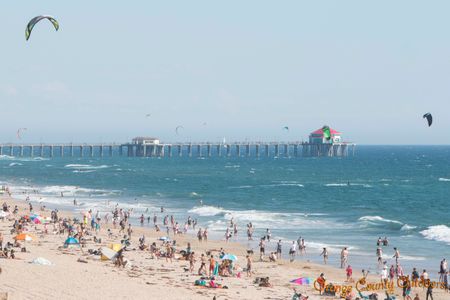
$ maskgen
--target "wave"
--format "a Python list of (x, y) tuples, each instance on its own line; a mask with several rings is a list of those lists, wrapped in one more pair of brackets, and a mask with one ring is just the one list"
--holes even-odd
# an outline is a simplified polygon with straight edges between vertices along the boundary
[(14, 156), (4, 155), (0, 155), (0, 160), (12, 160), (16, 158)]
[(380, 216), (363, 216), (358, 219), (359, 221), (374, 222), (390, 223), (399, 224), (403, 225), (404, 224), (399, 221), (394, 220), (386, 219)]
[(354, 186), (361, 186), (366, 188), (370, 188), (373, 186), (369, 184), (357, 183), (327, 183), (329, 184), (325, 184), (325, 186), (330, 187), (337, 187)]
[(407, 225), (409, 224), (405, 224), (399, 229), (402, 231), (411, 231), (417, 228), (417, 226)]
[(329, 184), (325, 184), (325, 186), (330, 187), (337, 187), (344, 186), (348, 186), (348, 184), (346, 183), (327, 183)]
[(211, 206), (202, 206), (198, 207), (194, 207), (187, 212), (196, 214), (200, 216), (209, 216), (226, 215), (224, 214), (230, 211), (228, 211), (223, 209), (223, 208)]
[(276, 187), (289, 186), (300, 187), (304, 187), (304, 185), (297, 183), (278, 183), (276, 184), (260, 185), (262, 187)]
[(96, 172), (96, 170), (74, 170), (71, 172), (76, 173), (89, 173)]
[(88, 170), (101, 169), (108, 168), (111, 166), (105, 165), (101, 165), (97, 166), (86, 164), (69, 164), (64, 166), (65, 168), (81, 170)]
[(9, 164), (10, 167), (16, 166), (20, 166), (24, 164), (18, 163), (13, 163), (15, 162)]
[(448, 226), (444, 225), (436, 225), (432, 226), (429, 226), (427, 229), (420, 232), (426, 239), (440, 241), (440, 242), (444, 242), (450, 245), (450, 229)]
[(439, 178), (438, 180), (442, 182), (450, 182), (450, 179), (448, 178)]
[(363, 216), (357, 220), (361, 222), (366, 226), (382, 227), (386, 227), (389, 229), (394, 230), (407, 231), (411, 231), (417, 228), (416, 226), (415, 226), (400, 222), (401, 221), (395, 220), (387, 219), (380, 216)]

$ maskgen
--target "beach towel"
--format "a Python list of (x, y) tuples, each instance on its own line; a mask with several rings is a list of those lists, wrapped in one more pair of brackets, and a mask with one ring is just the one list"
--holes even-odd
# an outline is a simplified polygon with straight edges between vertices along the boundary
[(214, 270), (213, 275), (216, 276), (217, 276), (219, 272), (219, 263), (217, 262), (216, 261)]

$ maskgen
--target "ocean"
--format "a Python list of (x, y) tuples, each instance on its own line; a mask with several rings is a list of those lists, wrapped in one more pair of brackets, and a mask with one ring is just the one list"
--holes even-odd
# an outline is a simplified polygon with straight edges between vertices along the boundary
[[(81, 213), (90, 208), (105, 213), (112, 210), (116, 203), (133, 210), (136, 225), (140, 215), (151, 216), (156, 212), (162, 220), (161, 205), (183, 225), (188, 216), (198, 219), (199, 226), (207, 227), (212, 237), (223, 238), (231, 217), (239, 225), (237, 240), (256, 250), (256, 242), (248, 244), (246, 237), (246, 224), (251, 221), (256, 228), (254, 236), (261, 237), (269, 227), (273, 235), (266, 251), (274, 251), (278, 238), (284, 242), (283, 252), (287, 254), (290, 244), (300, 236), (306, 240), (307, 254), (299, 259), (321, 262), (321, 248), (327, 247), (330, 254), (330, 264), (337, 265), (342, 247), (349, 247), (349, 262), (355, 267), (377, 271), (376, 242), (378, 237), (388, 237), (391, 244), (383, 249), (386, 261), (392, 265), (393, 247), (397, 247), (401, 254), (400, 262), (408, 273), (412, 267), (425, 268), (436, 277), (440, 260), (450, 254), (450, 146), (358, 146), (354, 157), (340, 158), (231, 158), (223, 157), (201, 158), (130, 158), (126, 157), (82, 158), (25, 158), (0, 156), (0, 182), (9, 185), (15, 196), (25, 199), (27, 193), (38, 190), (40, 195), (31, 194), (31, 201), (41, 202), (49, 208), (74, 209)], [(80, 205), (74, 208), (73, 203), (75, 197)]]

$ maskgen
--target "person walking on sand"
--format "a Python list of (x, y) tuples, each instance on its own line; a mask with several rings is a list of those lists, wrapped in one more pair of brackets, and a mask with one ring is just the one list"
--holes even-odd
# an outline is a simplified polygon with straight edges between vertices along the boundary
[(206, 227), (203, 231), (203, 235), (202, 235), (204, 242), (207, 242), (208, 240), (208, 232)]
[(214, 272), (216, 262), (215, 264), (214, 256), (212, 255), (211, 255), (209, 261), (209, 276), (212, 276)]
[(426, 296), (426, 300), (429, 300), (429, 298), (432, 300), (433, 300), (433, 283), (428, 279), (426, 284), (427, 286)]
[(327, 264), (328, 256), (328, 252), (326, 247), (324, 247), (322, 253), (321, 252), (320, 256), (323, 256), (324, 263), (325, 265)]
[(349, 251), (348, 253), (347, 247), (344, 247), (342, 251), (341, 252), (341, 267), (342, 269), (346, 267), (348, 262), (348, 257)]
[(199, 242), (201, 243), (202, 241), (202, 231), (200, 227), (197, 233), (197, 237)]
[(247, 264), (246, 270), (247, 276), (247, 277), (251, 277), (252, 275), (252, 261), (250, 256), (248, 255), (246, 256)]
[(260, 249), (260, 261), (264, 261), (263, 260), (265, 253), (265, 240), (262, 238), (261, 237), (259, 245)]
[(297, 245), (295, 241), (293, 241), (289, 251), (290, 258), (290, 262), (293, 262), (295, 259), (295, 255), (297, 251)]
[(206, 266), (207, 258), (206, 257), (202, 252), (200, 260), (201, 264), (201, 265), (198, 271), (198, 275), (201, 275), (206, 274), (207, 270), (206, 271)]
[(353, 271), (351, 266), (349, 264), (348, 267), (346, 269), (346, 277), (347, 277), (346, 281), (349, 282), (354, 282), (353, 278), (352, 277), (352, 273)]
[(189, 265), (190, 263), (189, 272), (192, 273), (193, 273), (194, 269), (195, 261), (196, 261), (195, 256), (195, 252), (191, 252), (189, 255)]

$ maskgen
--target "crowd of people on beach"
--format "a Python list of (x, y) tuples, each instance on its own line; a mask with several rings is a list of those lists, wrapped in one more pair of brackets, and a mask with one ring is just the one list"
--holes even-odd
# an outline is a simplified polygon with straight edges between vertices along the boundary
[[(213, 288), (229, 288), (220, 282), (221, 278), (232, 277), (243, 278), (241, 277), (254, 278), (253, 283), (261, 287), (273, 287), (269, 277), (255, 277), (256, 272), (253, 260), (254, 248), (247, 249), (244, 266), (237, 264), (237, 257), (223, 248), (204, 251), (196, 251), (190, 241), (184, 248), (177, 243), (177, 237), (193, 232), (200, 244), (208, 243), (208, 229), (200, 227), (197, 220), (190, 216), (183, 222), (179, 222), (162, 207), (158, 213), (146, 211), (147, 216), (142, 213), (136, 215), (132, 209), (125, 209), (116, 204), (110, 212), (101, 214), (97, 211), (88, 210), (83, 213), (81, 218), (60, 217), (58, 209), (51, 210), (48, 222), (43, 223), (39, 233), (43, 235), (51, 233), (78, 240), (81, 251), (88, 247), (92, 247), (86, 252), (92, 255), (102, 256), (102, 240), (99, 232), (106, 232), (109, 240), (118, 242), (120, 246), (114, 256), (114, 267), (125, 268), (127, 264), (127, 251), (146, 251), (151, 259), (162, 259), (169, 264), (176, 260), (186, 261), (190, 266), (183, 271), (199, 277), (193, 283), (198, 286)], [(388, 238), (377, 240), (376, 254), (379, 267), (380, 282), (386, 284), (408, 279), (403, 286), (403, 299), (411, 299), (411, 292), (416, 282), (426, 282), (430, 280), (430, 276), (425, 269), (420, 274), (414, 267), (409, 277), (402, 268), (400, 250), (395, 247), (392, 258), (396, 263), (389, 266), (383, 255), (383, 249), (389, 246)], [(27, 196), (28, 211), (20, 211), (17, 205), (12, 208), (6, 202), (2, 204), (3, 218), (13, 221), (10, 232), (16, 236), (38, 229), (30, 216), (36, 215), (29, 196)], [(259, 263), (276, 263), (283, 259), (283, 243), (281, 239), (274, 241), (270, 228), (266, 228), (258, 240), (259, 254)], [(5, 242), (4, 235), (0, 231), (0, 258), (17, 259), (17, 250), (28, 251), (17, 239)], [(132, 221), (144, 226), (151, 223), (155, 231), (162, 235), (161, 227), (165, 228), (165, 236), (161, 236), (158, 241), (147, 241), (145, 235), (135, 236)], [(349, 262), (350, 253), (348, 247), (343, 247), (340, 253), (340, 268), (344, 270), (346, 283), (354, 283), (353, 275), (354, 271)], [(306, 243), (303, 236), (290, 244), (288, 253), (289, 261), (294, 263), (297, 255), (306, 255)], [(449, 272), (447, 260), (442, 259), (439, 270), (439, 280), (448, 292), (449, 289)], [(232, 216), (225, 229), (224, 240), (228, 243), (231, 238), (238, 235), (238, 225)], [(320, 294), (327, 294), (325, 275), (321, 273), (316, 280), (320, 287)], [(255, 226), (250, 222), (246, 225), (248, 241), (253, 241)], [(320, 254), (324, 264), (329, 264), (329, 250), (324, 246)], [(433, 299), (433, 287), (426, 287), (426, 299)], [(306, 299), (306, 296), (295, 292), (293, 299)], [(361, 295), (345, 295), (348, 300), (361, 298)], [(41, 213), (48, 213), (45, 206), (41, 205), (40, 209)], [(369, 271), (362, 270), (363, 278), (368, 277)], [(420, 299), (418, 294), (413, 300)], [(266, 250), (270, 246), (273, 251)], [(184, 224), (181, 228), (179, 224)]]

